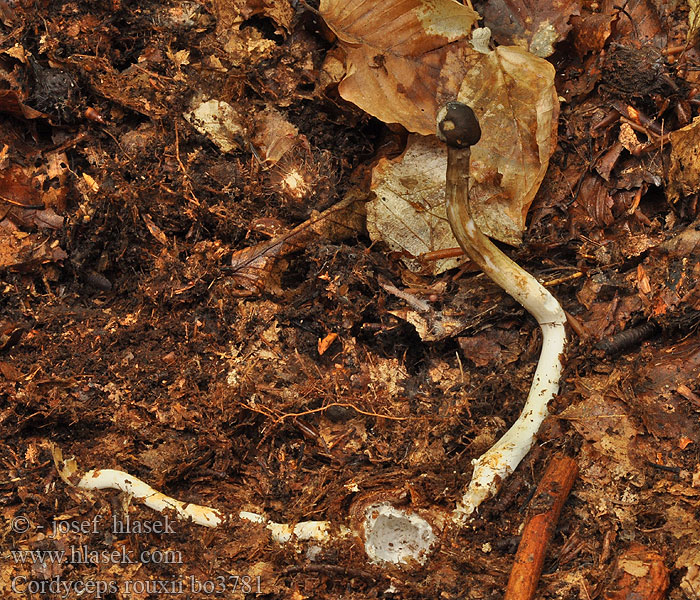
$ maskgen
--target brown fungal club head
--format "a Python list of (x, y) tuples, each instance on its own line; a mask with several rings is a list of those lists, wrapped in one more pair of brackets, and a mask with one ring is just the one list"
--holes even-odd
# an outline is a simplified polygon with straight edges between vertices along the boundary
[(440, 140), (444, 142), (450, 147), (464, 149), (476, 144), (479, 140), (481, 136), (481, 131), (478, 120), (472, 109), (467, 105), (460, 102), (449, 102), (440, 109), (437, 116), (437, 135)]

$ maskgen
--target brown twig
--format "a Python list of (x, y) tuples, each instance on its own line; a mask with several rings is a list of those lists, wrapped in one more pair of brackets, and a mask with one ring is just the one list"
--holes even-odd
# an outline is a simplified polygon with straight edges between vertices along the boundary
[(504, 600), (530, 600), (534, 597), (544, 562), (547, 546), (553, 535), (561, 510), (578, 474), (578, 465), (573, 459), (558, 454), (551, 461), (538, 487), (530, 506), (530, 513), (525, 524), (506, 591)]

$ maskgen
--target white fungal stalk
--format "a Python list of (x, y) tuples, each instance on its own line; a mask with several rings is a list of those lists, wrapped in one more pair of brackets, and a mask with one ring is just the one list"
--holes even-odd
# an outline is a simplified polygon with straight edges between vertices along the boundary
[(464, 252), (494, 281), (535, 317), (541, 327), (543, 338), (541, 354), (527, 400), (519, 418), (494, 446), (474, 462), (472, 479), (455, 512), (455, 517), (462, 520), (469, 516), (483, 501), (497, 492), (502, 481), (512, 473), (534, 444), (537, 432), (548, 413), (548, 402), (558, 393), (566, 335), (564, 326), (566, 319), (564, 312), (556, 299), (532, 276), (498, 249), (479, 229), (472, 216), (469, 198), (469, 176), (470, 146), (476, 143), (480, 136), (478, 121), (469, 107), (460, 103), (450, 103), (438, 114), (438, 136), (448, 144), (448, 162), (446, 176), (447, 217), (454, 235)]

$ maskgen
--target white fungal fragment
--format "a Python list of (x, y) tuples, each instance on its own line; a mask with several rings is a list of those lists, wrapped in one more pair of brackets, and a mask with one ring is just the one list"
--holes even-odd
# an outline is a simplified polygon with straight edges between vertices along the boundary
[(388, 502), (382, 502), (369, 505), (365, 510), (365, 516), (363, 524), (366, 554), (371, 561), (377, 563), (390, 563), (397, 564), (415, 561), (422, 564), (426, 561), (435, 545), (437, 538), (430, 523), (421, 517), (414, 513), (398, 509)]
[(122, 471), (111, 469), (95, 469), (85, 473), (75, 486), (84, 490), (116, 489), (128, 494), (149, 507), (159, 512), (173, 509), (180, 520), (190, 520), (194, 523), (208, 527), (216, 527), (221, 523), (223, 518), (220, 512), (215, 509), (190, 503), (183, 502), (162, 494), (141, 480)]
[(278, 543), (283, 544), (289, 542), (294, 538), (300, 541), (314, 541), (325, 542), (330, 540), (330, 523), (327, 521), (308, 521), (297, 523), (296, 525), (276, 523), (266, 519), (263, 515), (245, 511), (241, 511), (238, 516), (242, 519), (257, 523), (265, 524), (267, 529), (271, 532), (272, 539)]
[[(226, 516), (214, 508), (183, 502), (159, 492), (141, 480), (123, 471), (111, 469), (99, 469), (91, 470), (80, 476), (75, 458), (63, 459), (62, 450), (54, 445), (52, 449), (53, 458), (61, 478), (70, 486), (85, 490), (116, 489), (128, 494), (138, 501), (159, 512), (172, 509), (179, 519), (193, 522), (206, 527), (216, 527), (226, 520), (231, 520), (231, 516)], [(326, 521), (305, 521), (293, 525), (276, 523), (257, 513), (242, 511), (237, 515), (240, 519), (262, 524), (271, 532), (271, 538), (282, 545), (293, 540), (327, 542), (330, 538), (330, 523)], [(340, 527), (339, 536), (345, 536), (349, 531)]]
[[(346, 537), (351, 533), (364, 538), (367, 556), (372, 562), (379, 563), (406, 564), (414, 561), (420, 564), (425, 562), (435, 546), (437, 538), (430, 523), (415, 513), (398, 509), (386, 502), (373, 502), (364, 509), (364, 519), (361, 525), (362, 533), (340, 525), (333, 530), (329, 521), (305, 521), (294, 524), (277, 523), (258, 513), (241, 510), (237, 515), (237, 519), (264, 525), (275, 542), (282, 544), (296, 541), (324, 543)], [(180, 519), (213, 528), (236, 519), (234, 515), (225, 515), (213, 508), (180, 501), (159, 492), (143, 481), (121, 470), (109, 469), (95, 469), (81, 474), (74, 458), (64, 460), (60, 447), (52, 445), (52, 454), (59, 474), (66, 484), (84, 490), (116, 489), (128, 494), (138, 501), (159, 512), (170, 510)], [(318, 554), (319, 548), (315, 545), (309, 552)]]

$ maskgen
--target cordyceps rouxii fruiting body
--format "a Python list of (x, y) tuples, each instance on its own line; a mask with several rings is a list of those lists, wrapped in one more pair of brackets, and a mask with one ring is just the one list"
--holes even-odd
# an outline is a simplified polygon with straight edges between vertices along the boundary
[[(478, 120), (470, 107), (453, 101), (442, 108), (437, 117), (438, 137), (447, 144), (446, 194), (447, 214), (452, 231), (463, 250), (481, 269), (537, 319), (543, 334), (542, 351), (528, 397), (521, 415), (501, 439), (487, 452), (476, 460), (471, 482), (452, 515), (457, 523), (461, 523), (486, 499), (496, 493), (501, 482), (515, 469), (534, 443), (536, 434), (547, 413), (547, 404), (558, 391), (565, 337), (565, 315), (558, 302), (533, 277), (505, 255), (479, 230), (472, 217), (469, 199), (469, 176), (470, 148), (480, 140), (481, 132)], [(177, 518), (208, 527), (217, 527), (224, 523), (244, 521), (258, 523), (270, 530), (271, 538), (281, 544), (308, 542), (307, 556), (315, 556), (320, 544), (352, 537), (361, 541), (370, 562), (381, 564), (412, 565), (425, 563), (439, 546), (440, 533), (450, 521), (449, 514), (436, 508), (416, 510), (394, 504), (397, 499), (391, 491), (358, 498), (352, 505), (351, 527), (324, 521), (304, 521), (292, 524), (274, 522), (261, 513), (247, 511), (225, 514), (216, 509), (181, 501), (163, 494), (127, 472), (111, 469), (93, 469), (83, 473), (72, 458), (64, 459), (60, 448), (53, 446), (52, 452), (58, 472), (66, 484), (85, 490), (118, 489), (157, 511), (167, 511)]]
[(543, 340), (541, 354), (527, 400), (519, 418), (494, 446), (474, 462), (474, 470), (471, 481), (455, 512), (459, 520), (467, 517), (486, 499), (496, 493), (500, 484), (518, 465), (534, 444), (539, 427), (548, 413), (548, 402), (558, 393), (565, 340), (565, 314), (558, 302), (536, 279), (508, 257), (483, 234), (475, 223), (470, 205), (469, 188), (470, 147), (478, 142), (481, 133), (478, 120), (471, 107), (459, 102), (450, 102), (439, 111), (437, 118), (437, 135), (448, 147), (446, 178), (446, 212), (451, 229), (460, 246), (471, 260), (475, 263), (494, 281), (535, 317), (542, 331)]

